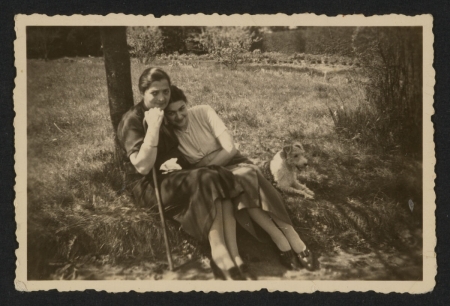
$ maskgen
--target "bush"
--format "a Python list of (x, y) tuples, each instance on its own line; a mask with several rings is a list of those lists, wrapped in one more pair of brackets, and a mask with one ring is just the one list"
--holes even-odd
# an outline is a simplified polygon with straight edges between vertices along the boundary
[(336, 107), (329, 107), (329, 111), (334, 123), (335, 127), (337, 133), (345, 138), (365, 144), (369, 146), (373, 146), (377, 144), (392, 144), (392, 140), (385, 137), (385, 132), (386, 124), (382, 121), (376, 108), (371, 104), (363, 100), (352, 101), (351, 103), (348, 101), (342, 100)]
[(127, 42), (129, 46), (130, 50), (130, 55), (139, 59), (140, 62), (146, 64), (151, 61), (155, 58), (157, 53), (163, 48), (164, 39), (160, 30), (158, 27), (127, 27)]
[(49, 59), (49, 55), (51, 55), (57, 48), (61, 48), (61, 42), (60, 42), (62, 34), (60, 27), (27, 27), (27, 56), (32, 58), (32, 55), (42, 58), (46, 61)]
[(246, 28), (238, 27), (207, 27), (199, 34), (195, 34), (191, 39), (192, 41), (196, 41), (204, 50), (213, 55), (215, 60), (231, 69), (236, 69), (240, 59), (249, 51), (252, 44), (256, 39)]
[(306, 44), (303, 30), (285, 30), (283, 31), (278, 31), (270, 33), (264, 33), (262, 37), (262, 43), (261, 50), (264, 52), (279, 52), (287, 54), (291, 54), (295, 52), (305, 52), (305, 44)]
[(355, 28), (353, 27), (308, 27), (305, 32), (305, 41), (306, 39), (305, 52), (313, 54), (322, 54), (345, 55), (350, 55), (352, 52), (352, 36), (354, 32)]
[(363, 68), (363, 72), (368, 81), (365, 87), (366, 99), (376, 107), (381, 117), (381, 122), (387, 124), (383, 137), (392, 136), (393, 143), (397, 145), (402, 152), (409, 155), (421, 155), (422, 149), (422, 33), (420, 27), (384, 27), (382, 28), (364, 28), (355, 32), (353, 43), (356, 55)]
[(42, 58), (45, 60), (66, 56), (98, 56), (102, 55), (100, 34), (99, 27), (85, 26), (75, 26), (71, 27), (57, 26), (32, 26), (26, 28), (27, 42), (27, 58)]

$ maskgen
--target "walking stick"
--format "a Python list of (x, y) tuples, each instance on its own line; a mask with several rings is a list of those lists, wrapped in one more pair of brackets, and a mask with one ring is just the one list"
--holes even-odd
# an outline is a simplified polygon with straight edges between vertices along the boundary
[[(157, 176), (156, 173), (155, 164), (152, 169), (153, 179), (154, 183), (154, 187), (157, 200), (158, 208), (162, 225), (163, 229), (163, 233), (166, 250), (166, 253), (168, 261), (170, 271), (174, 270), (171, 253), (169, 241), (168, 239), (166, 226), (163, 208), (158, 186)], [(144, 130), (146, 133), (148, 125), (144, 117), (143, 122)]]
[(158, 187), (158, 184), (155, 167), (153, 167), (152, 171), (153, 175), (154, 187), (156, 195), (159, 212), (163, 229), (163, 232), (166, 250), (167, 257), (170, 271), (173, 271), (174, 267), (173, 266), (171, 251), (166, 229), (166, 225), (164, 215), (162, 204)]

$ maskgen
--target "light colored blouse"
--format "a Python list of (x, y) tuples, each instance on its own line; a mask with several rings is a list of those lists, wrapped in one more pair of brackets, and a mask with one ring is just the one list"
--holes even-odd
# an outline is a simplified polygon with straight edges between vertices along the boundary
[(188, 109), (188, 125), (186, 131), (174, 129), (176, 135), (179, 141), (179, 150), (191, 164), (195, 164), (207, 156), (210, 155), (212, 159), (213, 152), (220, 151), (222, 148), (217, 138), (227, 129), (223, 122), (214, 110), (208, 105), (199, 105)]

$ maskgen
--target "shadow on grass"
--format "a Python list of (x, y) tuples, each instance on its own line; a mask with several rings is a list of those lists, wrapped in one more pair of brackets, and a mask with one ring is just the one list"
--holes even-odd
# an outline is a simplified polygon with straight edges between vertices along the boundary
[[(414, 222), (414, 218), (398, 208), (391, 202), (383, 201), (372, 206), (360, 202), (356, 200), (342, 200), (337, 198), (332, 201), (320, 199), (313, 201), (305, 200), (299, 203), (297, 199), (287, 198), (288, 206), (293, 218), (294, 225), (307, 245), (320, 256), (324, 256), (328, 262), (325, 266), (331, 266), (335, 272), (339, 271), (342, 279), (352, 278), (357, 279), (359, 274), (364, 270), (364, 266), (376, 263), (378, 272), (378, 279), (417, 280), (422, 278), (422, 245), (421, 228)], [(349, 268), (352, 262), (360, 262), (360, 266), (353, 269)]]
[[(28, 228), (28, 278), (36, 280), (57, 278), (71, 279), (81, 264), (96, 266), (110, 265), (128, 261), (165, 260), (165, 251), (162, 229), (158, 213), (146, 208), (135, 207), (131, 194), (124, 190), (122, 176), (115, 162), (113, 153), (100, 151), (85, 160), (81, 165), (75, 165), (62, 179), (60, 189), (50, 188), (52, 194), (46, 194), (45, 188), (35, 192), (43, 192), (29, 201)], [(175, 252), (183, 254), (189, 253), (196, 255), (201, 249), (193, 239), (179, 229), (177, 222), (168, 222), (169, 238)], [(42, 202), (47, 197), (48, 203)]]
[[(405, 256), (407, 256), (409, 261), (410, 261), (417, 266), (417, 271), (401, 271), (394, 263), (387, 260), (385, 256), (382, 256), (382, 248), (380, 248), (380, 241), (379, 237), (375, 238), (370, 236), (373, 231), (367, 231), (369, 224), (366, 227), (357, 221), (364, 220), (364, 223), (370, 223), (367, 221), (373, 220), (368, 211), (365, 211), (360, 207), (342, 204), (335, 204), (335, 208), (340, 212), (340, 214), (346, 217), (347, 221), (353, 229), (355, 229), (359, 236), (366, 241), (371, 251), (374, 252), (378, 260), (383, 264), (384, 268), (388, 271), (387, 275), (391, 275), (392, 279), (405, 280), (417, 280), (422, 279), (423, 272), (421, 268), (422, 266), (422, 257), (417, 255), (417, 250), (406, 244), (401, 239), (397, 239), (391, 243), (392, 246)], [(395, 220), (400, 222), (403, 220)]]

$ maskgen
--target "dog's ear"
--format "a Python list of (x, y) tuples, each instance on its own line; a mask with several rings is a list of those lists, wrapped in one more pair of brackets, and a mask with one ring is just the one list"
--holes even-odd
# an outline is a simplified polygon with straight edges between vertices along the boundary
[(283, 159), (286, 159), (287, 157), (291, 152), (293, 148), (292, 145), (287, 146), (283, 147), (283, 149), (280, 155)]
[(296, 143), (295, 142), (293, 146), (296, 147), (300, 148), (303, 152), (304, 150), (304, 149), (301, 143), (297, 142)]

